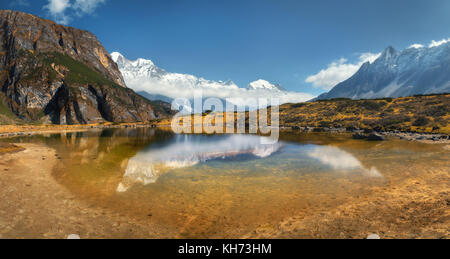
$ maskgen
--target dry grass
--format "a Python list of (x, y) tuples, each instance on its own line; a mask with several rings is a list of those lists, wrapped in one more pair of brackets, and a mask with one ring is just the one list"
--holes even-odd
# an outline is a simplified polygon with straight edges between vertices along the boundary
[(441, 95), (418, 96), (393, 99), (389, 98), (373, 100), (358, 100), (340, 99), (298, 104), (288, 104), (280, 106), (280, 124), (284, 126), (315, 127), (329, 127), (342, 128), (355, 127), (365, 129), (378, 129), (384, 131), (394, 130), (424, 132), (446, 133), (450, 133), (449, 121), (450, 117), (450, 94), (445, 94)]
[[(280, 113), (280, 126), (287, 127), (339, 128), (356, 128), (372, 130), (387, 131), (397, 130), (407, 132), (432, 133), (437, 133), (450, 134), (450, 94), (408, 97), (399, 98), (395, 99), (389, 98), (373, 100), (360, 100), (340, 99), (293, 104), (286, 104), (279, 107)], [(202, 121), (206, 121), (208, 116), (223, 116), (223, 123), (226, 123), (226, 115), (221, 113), (203, 114)], [(159, 121), (158, 125), (162, 127), (170, 127), (171, 123), (170, 119)], [(249, 116), (248, 111), (245, 116), (245, 123), (248, 130)], [(270, 111), (267, 118), (270, 123)], [(237, 120), (237, 116), (234, 116), (235, 125)]]

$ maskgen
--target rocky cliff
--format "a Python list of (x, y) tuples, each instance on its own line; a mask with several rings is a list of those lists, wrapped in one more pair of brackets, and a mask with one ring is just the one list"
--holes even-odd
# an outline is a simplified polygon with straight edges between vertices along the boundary
[(45, 20), (29, 14), (6, 10), (0, 10), (0, 106), (6, 107), (19, 118), (27, 122), (39, 122), (59, 124), (77, 124), (96, 123), (108, 121), (113, 122), (127, 122), (148, 121), (167, 116), (170, 112), (169, 106), (153, 103), (138, 95), (126, 86), (117, 65), (95, 36), (89, 32), (59, 25), (49, 20)]

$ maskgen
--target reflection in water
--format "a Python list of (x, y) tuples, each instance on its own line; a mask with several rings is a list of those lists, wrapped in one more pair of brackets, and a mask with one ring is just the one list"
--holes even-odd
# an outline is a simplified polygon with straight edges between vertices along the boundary
[(208, 136), (194, 135), (177, 135), (170, 144), (159, 148), (146, 150), (141, 152), (134, 157), (130, 159), (122, 181), (117, 188), (117, 192), (125, 192), (136, 183), (140, 183), (144, 185), (155, 183), (160, 175), (172, 169), (178, 168), (191, 167), (201, 162), (205, 162), (209, 160), (230, 158), (242, 155), (250, 155), (256, 158), (264, 158), (269, 156), (278, 151), (282, 145), (281, 143), (266, 145), (261, 144), (264, 137), (249, 135)]
[(323, 147), (321, 146), (317, 146), (307, 155), (310, 157), (316, 159), (322, 163), (329, 166), (335, 170), (361, 170), (366, 176), (373, 177), (383, 177), (381, 173), (374, 167), (369, 170), (364, 167), (358, 159), (349, 153), (340, 149), (336, 147), (328, 146)]
[[(243, 135), (222, 135), (218, 136), (194, 135), (175, 135), (170, 132), (151, 129), (112, 129), (110, 130), (22, 137), (11, 140), (15, 143), (26, 142), (45, 144), (56, 151), (59, 161), (53, 172), (54, 178), (79, 198), (87, 201), (94, 206), (129, 216), (133, 219), (141, 218), (146, 222), (152, 222), (159, 226), (164, 226), (178, 234), (179, 238), (233, 238), (240, 237), (256, 229), (269, 230), (278, 226), (279, 222), (291, 217), (306, 218), (312, 215), (319, 215), (349, 202), (349, 197), (370, 196), (375, 188), (393, 181), (399, 183), (416, 175), (424, 175), (431, 170), (448, 170), (448, 151), (441, 146), (394, 140), (378, 143), (353, 140), (349, 135), (307, 134), (280, 134), (281, 144), (268, 146), (260, 145), (259, 136)], [(385, 178), (371, 176), (380, 176), (378, 169)]]
[[(279, 151), (281, 146), (286, 145), (281, 142), (271, 145), (262, 145), (261, 139), (262, 137), (250, 135), (204, 136), (203, 135), (177, 135), (170, 143), (160, 147), (152, 147), (139, 153), (129, 160), (122, 180), (115, 191), (120, 192), (125, 192), (135, 184), (138, 183), (145, 185), (155, 183), (161, 175), (168, 172), (173, 169), (191, 167), (200, 163), (216, 159), (225, 159), (245, 155), (249, 155), (255, 158), (266, 158)], [(374, 167), (366, 169), (358, 159), (351, 154), (336, 147), (330, 146), (319, 146), (315, 145), (301, 146), (295, 145), (293, 149), (296, 153), (297, 158), (311, 158), (323, 165), (331, 167), (332, 170), (346, 173), (353, 172), (361, 173), (367, 177), (382, 177), (381, 173)]]

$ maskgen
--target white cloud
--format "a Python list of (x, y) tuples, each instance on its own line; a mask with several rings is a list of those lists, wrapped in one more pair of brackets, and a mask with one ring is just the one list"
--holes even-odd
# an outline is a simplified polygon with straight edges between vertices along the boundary
[(106, 0), (75, 0), (75, 3), (73, 4), (73, 8), (79, 15), (86, 14), (92, 14), (98, 6), (106, 2)]
[(53, 14), (57, 14), (64, 13), (66, 9), (70, 7), (70, 1), (68, 0), (49, 0), (48, 4), (45, 7)]
[[(235, 85), (225, 85), (220, 82), (211, 81), (200, 78), (194, 78), (193, 76), (170, 73), (160, 78), (154, 77), (153, 78), (145, 77), (129, 78), (125, 77), (126, 85), (136, 91), (144, 91), (150, 94), (167, 96), (174, 99), (179, 98), (183, 98), (192, 99), (194, 91), (201, 91), (204, 98), (213, 97), (223, 99), (228, 99), (233, 103), (237, 105), (246, 105), (245, 99), (256, 98), (278, 98), (280, 103), (295, 103), (304, 102), (312, 99), (315, 96), (305, 93), (294, 92), (269, 89), (252, 89), (240, 88)], [(188, 79), (192, 77), (192, 82)], [(175, 79), (179, 76), (179, 80)]]
[(66, 10), (71, 6), (69, 0), (48, 0), (48, 4), (44, 6), (44, 9), (48, 10), (50, 14), (54, 17), (55, 21), (62, 24), (68, 24), (70, 20), (70, 16), (66, 15)]
[(312, 83), (315, 88), (321, 88), (325, 90), (330, 90), (339, 83), (344, 81), (354, 75), (358, 70), (364, 63), (369, 62), (373, 63), (381, 54), (380, 53), (376, 54), (370, 53), (364, 53), (360, 55), (357, 63), (349, 63), (347, 59), (343, 58), (330, 64), (329, 64), (327, 68), (322, 70), (318, 73), (310, 76), (304, 81), (308, 83)]
[(97, 9), (99, 5), (105, 3), (107, 0), (77, 0), (73, 1), (69, 0), (48, 0), (48, 4), (44, 6), (44, 10), (48, 10), (49, 14), (52, 15), (56, 22), (66, 25), (71, 21), (74, 14), (80, 17), (86, 14), (91, 14)]
[(443, 39), (439, 41), (434, 41), (434, 40), (429, 44), (429, 48), (437, 47), (443, 44), (445, 44), (449, 42), (450, 42), (450, 38), (446, 39)]

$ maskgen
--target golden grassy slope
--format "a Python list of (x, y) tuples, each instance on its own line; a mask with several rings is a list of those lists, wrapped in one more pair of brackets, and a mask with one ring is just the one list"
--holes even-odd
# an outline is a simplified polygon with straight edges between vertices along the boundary
[(389, 98), (373, 100), (359, 100), (339, 99), (296, 104), (288, 104), (280, 106), (280, 124), (284, 126), (315, 127), (329, 127), (342, 128), (352, 127), (364, 129), (377, 129), (385, 131), (394, 130), (428, 132), (450, 133), (449, 121), (450, 117), (450, 94), (407, 97), (393, 99)]
[[(449, 124), (450, 116), (450, 94), (442, 94), (438, 95), (420, 96), (396, 98), (397, 99), (390, 98), (371, 100), (361, 100), (339, 99), (293, 104), (286, 104), (279, 107), (280, 113), (280, 126), (285, 127), (340, 128), (354, 128), (385, 131), (398, 130), (408, 132), (417, 132), (424, 133), (429, 132), (450, 134), (450, 128)], [(171, 122), (170, 119), (159, 121), (158, 126), (170, 127)], [(246, 114), (246, 124), (248, 124), (248, 111)], [(207, 114), (203, 114), (203, 121), (205, 121)], [(222, 114), (226, 123), (226, 115)], [(235, 123), (237, 116), (234, 116)]]

